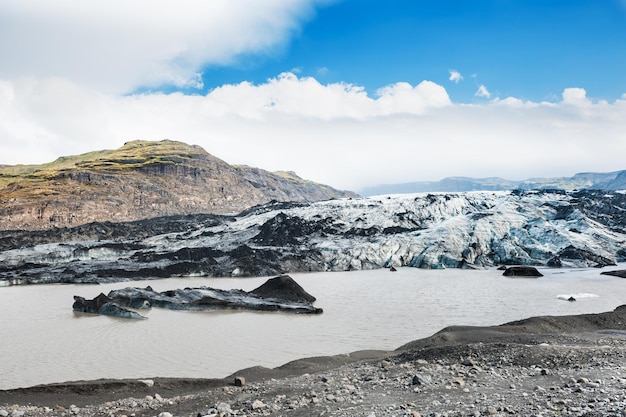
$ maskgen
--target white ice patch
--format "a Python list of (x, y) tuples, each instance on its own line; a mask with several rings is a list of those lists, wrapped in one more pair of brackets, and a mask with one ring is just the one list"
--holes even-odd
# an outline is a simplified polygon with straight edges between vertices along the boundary
[(558, 295), (557, 296), (558, 299), (568, 301), (572, 298), (576, 300), (584, 298), (595, 298), (599, 297), (599, 295), (590, 293), (578, 293), (574, 294), (570, 294)]

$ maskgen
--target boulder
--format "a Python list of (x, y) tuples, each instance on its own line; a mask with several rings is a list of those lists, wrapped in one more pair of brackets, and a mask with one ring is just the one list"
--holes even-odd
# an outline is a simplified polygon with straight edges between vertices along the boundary
[(307, 302), (311, 303), (315, 301), (315, 297), (307, 293), (297, 282), (287, 275), (283, 275), (267, 280), (264, 284), (249, 293), (261, 298), (272, 299), (270, 298), (289, 301), (300, 302)]
[(626, 270), (615, 270), (613, 271), (606, 271), (601, 273), (601, 275), (605, 275), (614, 276), (622, 278), (626, 278)]
[(535, 267), (527, 266), (513, 266), (508, 268), (503, 272), (503, 276), (512, 277), (539, 277), (543, 276)]

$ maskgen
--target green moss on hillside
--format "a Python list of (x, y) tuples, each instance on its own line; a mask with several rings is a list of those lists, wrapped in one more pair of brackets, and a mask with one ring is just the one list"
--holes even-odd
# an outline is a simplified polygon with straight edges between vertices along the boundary
[[(192, 159), (206, 158), (209, 154), (199, 147), (191, 146), (181, 142), (166, 140), (156, 142), (140, 140), (125, 143), (120, 149), (90, 152), (79, 155), (63, 156), (51, 162), (39, 165), (10, 165), (0, 166), (0, 190), (4, 201), (13, 198), (34, 198), (58, 194), (64, 187), (60, 181), (64, 181), (73, 173), (94, 174), (131, 175), (139, 169), (155, 164), (176, 165), (188, 165)], [(72, 193), (76, 193), (88, 186), (74, 183)]]
[(43, 182), (60, 178), (71, 172), (102, 173), (111, 173), (120, 174), (133, 171), (152, 164), (183, 165), (194, 159), (209, 156), (202, 148), (175, 141), (165, 140), (157, 142), (141, 140), (128, 142), (118, 149), (97, 151), (78, 155), (61, 157), (51, 162), (39, 165), (0, 166), (0, 189), (4, 189), (11, 185), (21, 188), (36, 184), (41, 185)]
[(331, 190), (332, 187), (309, 180), (304, 179), (298, 176), (295, 172), (291, 171), (275, 171), (272, 173), (286, 180), (295, 185), (300, 186), (305, 186), (318, 187), (327, 189)]

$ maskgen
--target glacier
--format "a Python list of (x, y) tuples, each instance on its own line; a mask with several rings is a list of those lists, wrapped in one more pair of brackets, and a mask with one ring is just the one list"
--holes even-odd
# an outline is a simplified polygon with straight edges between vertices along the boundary
[(139, 233), (137, 224), (105, 224), (106, 228), (115, 230), (114, 237), (91, 238), (62, 231), (34, 239), (37, 244), (28, 245), (28, 232), (4, 232), (1, 242), (22, 242), (18, 248), (5, 244), (0, 249), (0, 286), (54, 282), (93, 283), (182, 276), (267, 276), (292, 272), (317, 271), (343, 271), (405, 266), (421, 268), (482, 268), (500, 265), (527, 265), (557, 267), (602, 267), (626, 261), (626, 196), (623, 192), (592, 190), (572, 191), (550, 190), (408, 194), (339, 199), (312, 203), (287, 203), (271, 202), (230, 216), (188, 217), (182, 222), (179, 217), (167, 227), (153, 227), (145, 221), (145, 230)]

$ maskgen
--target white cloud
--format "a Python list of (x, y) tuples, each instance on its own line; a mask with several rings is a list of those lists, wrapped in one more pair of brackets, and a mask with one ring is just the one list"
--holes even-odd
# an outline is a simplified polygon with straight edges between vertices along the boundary
[(481, 84), (478, 89), (474, 95), (478, 97), (486, 98), (490, 98), (491, 96), (491, 94), (483, 84)]
[[(118, 96), (99, 93), (58, 78), (0, 81), (0, 164), (47, 162), (59, 156), (121, 146), (124, 142), (135, 139), (157, 140), (168, 138), (196, 144), (230, 163), (242, 163), (272, 170), (289, 169), (306, 178), (349, 189), (375, 184), (439, 179), (449, 175), (493, 176), (520, 179), (536, 176), (561, 176), (583, 171), (607, 171), (624, 169), (626, 118), (626, 97), (613, 103), (594, 102), (577, 90), (564, 90), (562, 101), (534, 103), (510, 98), (471, 105), (451, 103), (443, 86), (427, 81), (414, 86), (404, 83), (389, 85), (372, 98), (362, 87), (342, 83), (321, 84), (316, 79), (285, 73), (262, 84), (243, 83), (223, 86), (206, 95), (154, 94)], [(571, 101), (585, 98), (587, 106), (573, 106)]]
[(379, 97), (376, 103), (380, 105), (375, 114), (382, 114), (386, 115), (403, 113), (414, 114), (420, 114), (432, 108), (444, 107), (452, 103), (444, 87), (430, 81), (423, 81), (414, 87), (407, 83), (397, 83), (378, 90), (377, 93)]
[(591, 104), (591, 101), (587, 99), (586, 94), (586, 90), (582, 88), (566, 88), (563, 92), (562, 96), (563, 98), (563, 102), (567, 104), (578, 106), (586, 106)]
[(321, 76), (327, 75), (329, 71), (329, 68), (325, 67), (321, 67), (317, 68), (317, 74)]
[(312, 77), (298, 78), (294, 73), (284, 73), (262, 85), (254, 85), (246, 82), (234, 85), (225, 85), (215, 89), (206, 96), (208, 102), (212, 104), (215, 111), (221, 114), (238, 114), (254, 119), (262, 119), (269, 111), (327, 120), (342, 118), (352, 118), (361, 120), (371, 117), (400, 113), (421, 114), (431, 109), (451, 104), (447, 93), (443, 87), (428, 81), (424, 81), (414, 87), (407, 83), (397, 83), (378, 90), (378, 98), (369, 97), (362, 87), (344, 83), (322, 84)]
[(463, 77), (460, 72), (459, 72), (455, 70), (451, 70), (449, 71), (450, 75), (449, 80), (453, 82), (458, 84), (459, 82), (463, 80)]
[(128, 92), (140, 86), (154, 87), (163, 84), (171, 84), (182, 87), (200, 87), (198, 72), (204, 64), (228, 64), (244, 53), (272, 53), (273, 49), (287, 42), (288, 37), (298, 30), (302, 22), (312, 16), (315, 7), (330, 0), (180, 0), (175, 2), (160, 0), (54, 0), (2, 0), (0, 4), (0, 79), (15, 79), (20, 76), (47, 77), (54, 76), (66, 78), (85, 86), (111, 92)]

